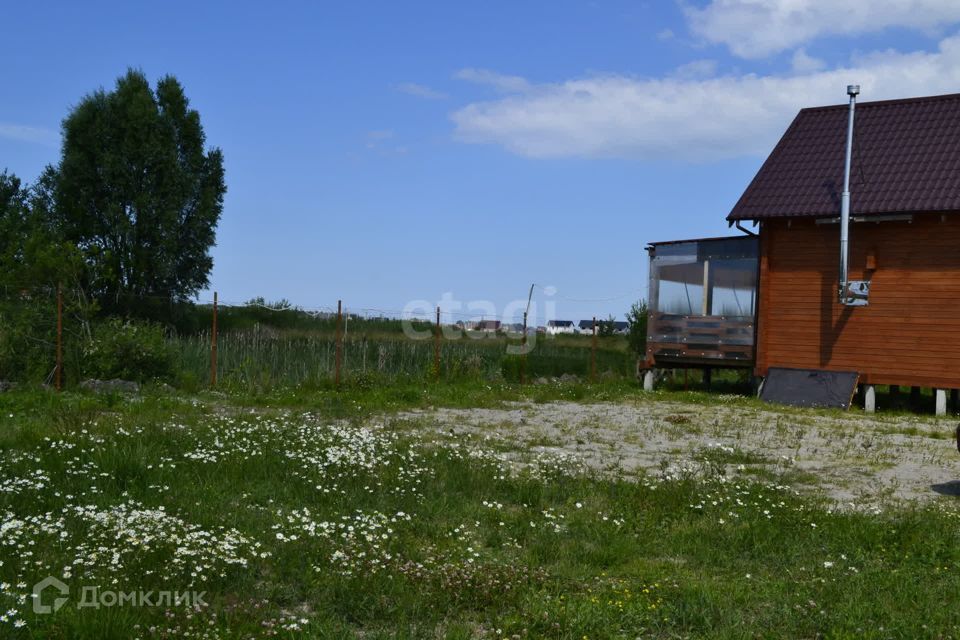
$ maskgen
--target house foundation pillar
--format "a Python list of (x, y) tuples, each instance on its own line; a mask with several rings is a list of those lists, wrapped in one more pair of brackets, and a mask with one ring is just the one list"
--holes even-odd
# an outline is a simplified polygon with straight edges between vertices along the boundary
[(864, 385), (864, 411), (871, 414), (876, 412), (876, 394), (874, 385)]
[(938, 416), (945, 416), (947, 411), (947, 395), (945, 389), (935, 389), (935, 414)]
[(643, 377), (643, 391), (654, 391), (654, 381), (655, 375), (653, 369), (649, 369), (644, 372)]

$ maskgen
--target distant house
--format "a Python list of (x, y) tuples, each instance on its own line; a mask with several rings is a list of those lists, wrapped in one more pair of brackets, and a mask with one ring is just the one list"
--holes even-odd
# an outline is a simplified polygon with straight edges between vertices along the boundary
[[(617, 335), (625, 335), (629, 333), (629, 323), (625, 321), (613, 321), (613, 333)], [(577, 327), (577, 333), (589, 335), (592, 334), (593, 320), (581, 320)], [(604, 319), (597, 319), (596, 323), (598, 335), (602, 332), (602, 327), (606, 324), (610, 324), (611, 321)]]
[(486, 332), (495, 333), (501, 329), (501, 321), (497, 320), (481, 320), (479, 321), (475, 321), (467, 322), (465, 326), (466, 329), (472, 331)]
[(626, 335), (629, 333), (630, 327), (629, 323), (626, 321), (613, 321), (613, 333), (616, 335)]
[(565, 320), (550, 320), (547, 324), (546, 331), (549, 335), (568, 334), (574, 334), (576, 331), (573, 321)]

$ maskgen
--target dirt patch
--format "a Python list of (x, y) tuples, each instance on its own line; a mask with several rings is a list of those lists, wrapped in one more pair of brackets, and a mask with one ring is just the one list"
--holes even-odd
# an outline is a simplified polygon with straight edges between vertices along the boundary
[(467, 433), (483, 437), (519, 452), (551, 452), (575, 454), (592, 468), (629, 474), (694, 464), (734, 467), (737, 472), (779, 478), (807, 491), (822, 491), (841, 504), (858, 505), (893, 500), (915, 500), (960, 494), (960, 456), (951, 437), (957, 421), (917, 416), (844, 414), (760, 407), (732, 397), (728, 403), (705, 405), (652, 398), (624, 403), (581, 404), (568, 402), (544, 404), (515, 404), (503, 409), (443, 409), (402, 413), (399, 418), (453, 437)]

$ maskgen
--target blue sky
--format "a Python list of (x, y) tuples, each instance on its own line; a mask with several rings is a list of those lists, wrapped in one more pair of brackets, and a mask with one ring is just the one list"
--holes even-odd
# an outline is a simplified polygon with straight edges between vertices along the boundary
[(864, 100), (960, 91), (960, 4), (952, 0), (729, 0), (621, 2), (266, 3), (14, 3), (6, 7), (0, 31), (0, 53), (7, 62), (0, 97), (0, 164), (29, 182), (59, 155), (59, 122), (82, 95), (109, 86), (129, 67), (141, 68), (153, 81), (168, 72), (179, 78), (203, 121), (209, 144), (224, 149), (229, 189), (214, 255), (213, 286), (226, 301), (286, 298), (307, 308), (329, 307), (342, 297), (349, 308), (399, 310), (416, 300), (489, 301), (498, 311), (525, 294), (531, 282), (556, 289), (551, 297), (538, 288), (539, 313), (549, 299), (561, 319), (624, 314), (631, 301), (645, 295), (647, 241), (727, 234), (726, 215), (796, 111), (804, 106), (845, 101), (845, 84), (857, 80)]

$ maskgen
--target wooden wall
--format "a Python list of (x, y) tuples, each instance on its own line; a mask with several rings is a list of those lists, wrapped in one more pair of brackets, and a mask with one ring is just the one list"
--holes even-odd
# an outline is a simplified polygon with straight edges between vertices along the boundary
[[(837, 302), (839, 251), (839, 224), (818, 225), (805, 219), (763, 221), (761, 228), (761, 253), (756, 372), (764, 376), (769, 366), (858, 371), (864, 383), (960, 389), (960, 215), (923, 214), (914, 216), (914, 222), (850, 223), (850, 279), (872, 279), (869, 307), (844, 307)], [(874, 256), (876, 270), (867, 271), (868, 253)]]

